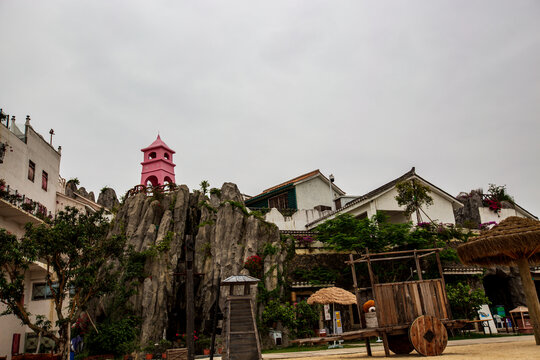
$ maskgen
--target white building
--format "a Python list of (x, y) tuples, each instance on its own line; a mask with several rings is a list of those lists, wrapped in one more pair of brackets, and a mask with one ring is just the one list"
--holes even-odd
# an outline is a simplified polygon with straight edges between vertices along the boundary
[[(56, 149), (31, 127), (29, 117), (27, 117), (23, 130), (16, 124), (15, 117), (10, 117), (0, 111), (0, 227), (21, 238), (24, 234), (24, 227), (26, 223), (41, 224), (45, 217), (51, 217), (67, 206), (75, 207), (84, 212), (99, 210), (101, 206), (77, 194), (71, 197), (65, 195), (65, 180), (59, 177), (61, 148)], [(46, 266), (39, 262), (34, 262), (25, 275), (24, 303), (30, 313), (43, 315), (54, 324), (56, 320), (56, 313), (50, 291), (45, 281)], [(12, 349), (15, 353), (36, 352), (37, 336), (26, 326), (21, 326), (21, 322), (13, 315), (0, 316), (0, 357), (5, 356), (11, 357)], [(41, 352), (47, 352), (53, 344), (52, 341), (44, 338), (41, 342)], [(0, 304), (0, 312), (5, 310), (4, 305)]]
[(276, 224), (280, 230), (304, 230), (306, 224), (330, 212), (336, 205), (335, 201), (345, 195), (345, 192), (338, 187), (326, 177), (318, 170), (314, 170), (264, 190), (261, 194), (245, 199), (246, 206), (252, 210), (263, 209), (273, 209), (265, 215), (266, 221)]
[(404, 181), (409, 181), (414, 179), (430, 189), (430, 195), (433, 200), (433, 204), (429, 206), (422, 206), (421, 216), (423, 221), (428, 221), (432, 220), (439, 223), (450, 224), (455, 224), (454, 209), (463, 207), (462, 203), (451, 195), (417, 175), (414, 166), (410, 171), (400, 177), (389, 182), (351, 201), (349, 200), (345, 205), (338, 209), (307, 224), (305, 229), (310, 230), (327, 220), (331, 219), (340, 214), (350, 214), (358, 218), (373, 217), (378, 211), (382, 211), (389, 216), (389, 221), (396, 223), (403, 223), (408, 221), (417, 222), (416, 216), (405, 216), (403, 206), (399, 206), (395, 198), (398, 194), (396, 187), (397, 184)]
[(15, 117), (5, 116), (0, 126), (0, 145), (3, 149), (0, 159), (0, 177), (5, 183), (2, 199), (0, 201), (0, 227), (4, 228), (18, 236), (22, 236), (24, 232), (24, 226), (27, 222), (38, 223), (38, 217), (53, 216), (56, 210), (56, 202), (61, 154), (61, 148), (56, 149), (32, 128), (28, 116), (22, 132), (15, 121)]

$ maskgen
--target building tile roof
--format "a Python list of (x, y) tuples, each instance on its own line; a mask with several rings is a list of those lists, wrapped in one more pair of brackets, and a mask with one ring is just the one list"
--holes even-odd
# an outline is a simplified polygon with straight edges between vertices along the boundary
[[(327, 181), (329, 181), (320, 171), (319, 169), (312, 171), (296, 177), (274, 186), (264, 190), (259, 194), (245, 200), (247, 201), (252, 200), (256, 198), (259, 198), (272, 192), (276, 190), (291, 186), (301, 181), (317, 176), (321, 176)], [(346, 193), (334, 184), (332, 184), (334, 189), (338, 192), (344, 194)]]
[(164, 148), (173, 154), (176, 152), (170, 148), (167, 144), (162, 141), (159, 134), (158, 135), (155, 141), (147, 147), (140, 150), (143, 152), (152, 149), (162, 147)]
[(426, 183), (431, 187), (435, 189), (444, 194), (450, 198), (455, 202), (463, 206), (461, 202), (456, 198), (438, 187), (434, 185), (417, 175), (415, 171), (415, 166), (410, 171), (399, 177), (353, 200), (345, 205), (341, 208), (334, 211), (313, 221), (305, 225), (308, 227), (334, 215), (337, 213), (341, 213), (344, 210), (364, 201), (379, 195), (392, 188), (397, 184), (414, 176), (419, 179)]

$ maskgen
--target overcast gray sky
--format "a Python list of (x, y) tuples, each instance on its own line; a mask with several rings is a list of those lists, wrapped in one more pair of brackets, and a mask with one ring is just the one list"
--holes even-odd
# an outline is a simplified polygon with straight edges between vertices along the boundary
[(1, 1), (0, 6), (0, 108), (22, 120), (29, 113), (34, 128), (46, 136), (51, 127), (55, 130), (54, 144), (63, 146), (61, 173), (64, 178), (78, 177), (84, 187), (95, 192), (107, 184), (121, 194), (140, 181), (142, 154), (139, 150), (153, 142), (158, 132), (166, 143), (176, 151), (176, 180), (194, 189), (204, 179), (219, 187), (224, 181), (236, 182), (242, 192), (253, 195), (268, 187), (315, 169), (336, 175), (336, 184), (348, 193), (361, 195), (399, 176), (415, 166), (419, 175), (454, 195), (493, 183), (505, 185), (521, 206), (540, 216), (540, 140), (540, 1), (412, 1), (142, 1)]

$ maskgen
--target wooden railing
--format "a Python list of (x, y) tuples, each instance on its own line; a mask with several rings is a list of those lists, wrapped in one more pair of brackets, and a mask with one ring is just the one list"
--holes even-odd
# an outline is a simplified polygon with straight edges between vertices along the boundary
[(177, 189), (177, 185), (173, 183), (168, 183), (170, 184), (166, 184), (155, 186), (150, 186), (138, 185), (129, 190), (126, 194), (126, 198), (142, 193), (146, 194), (146, 196), (152, 196), (157, 193), (169, 193)]

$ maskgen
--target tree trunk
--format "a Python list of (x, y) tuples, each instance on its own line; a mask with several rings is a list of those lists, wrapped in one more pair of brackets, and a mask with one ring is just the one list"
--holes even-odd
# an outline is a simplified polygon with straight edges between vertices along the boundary
[(529, 314), (535, 337), (536, 345), (540, 345), (540, 305), (534, 282), (532, 279), (528, 262), (526, 259), (518, 259), (517, 262), (519, 269), (523, 285), (527, 303), (527, 306), (529, 310)]

